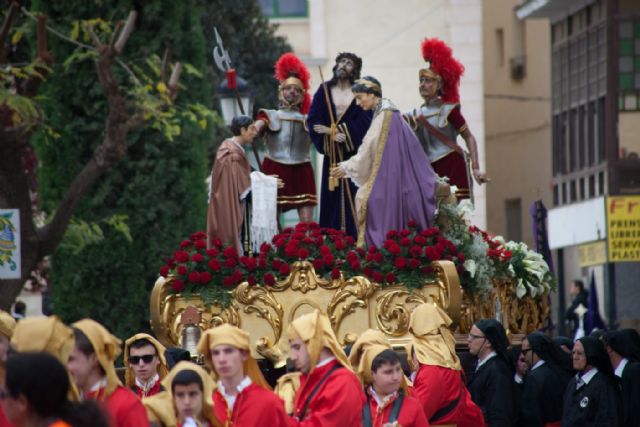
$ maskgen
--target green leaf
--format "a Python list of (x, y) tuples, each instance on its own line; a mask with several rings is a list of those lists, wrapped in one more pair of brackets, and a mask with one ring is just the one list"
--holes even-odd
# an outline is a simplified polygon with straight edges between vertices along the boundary
[(73, 40), (77, 40), (79, 36), (80, 30), (80, 22), (78, 21), (74, 21), (72, 25), (72, 28), (70, 34), (70, 38)]
[(183, 63), (183, 68), (188, 75), (192, 75), (198, 78), (202, 78), (203, 77), (203, 73), (195, 67), (192, 65), (188, 63)]
[(23, 33), (19, 31), (17, 31), (12, 35), (11, 40), (11, 44), (15, 46), (16, 45), (19, 43), (23, 35)]

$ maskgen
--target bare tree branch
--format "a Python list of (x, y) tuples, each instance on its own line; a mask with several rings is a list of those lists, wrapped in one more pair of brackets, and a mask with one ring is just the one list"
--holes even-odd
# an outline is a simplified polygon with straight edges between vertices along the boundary
[(170, 64), (170, 49), (166, 48), (163, 55), (161, 66), (161, 71), (160, 80), (164, 83), (166, 84), (167, 82), (169, 72)]
[(83, 25), (84, 30), (88, 33), (94, 45), (98, 48), (100, 48), (103, 44), (93, 29), (93, 25), (91, 25), (85, 22)]
[(5, 45), (5, 41), (12, 24), (13, 19), (16, 13), (20, 6), (14, 1), (12, 1), (6, 15), (1, 27), (0, 28), (0, 63), (4, 63), (8, 53), (8, 49)]
[(53, 58), (51, 54), (48, 50), (47, 27), (46, 29), (47, 16), (38, 16), (37, 21), (37, 57), (50, 66), (53, 62)]
[(109, 44), (109, 49), (113, 50), (118, 36), (120, 33), (124, 25), (124, 23), (121, 19), (116, 25), (112, 34)]
[(171, 77), (170, 77), (168, 86), (170, 97), (174, 101), (178, 93), (179, 86), (178, 85), (182, 70), (182, 64), (179, 62), (177, 62), (174, 67), (172, 71)]
[(10, 5), (4, 20), (0, 29), (0, 46), (4, 47), (5, 41), (12, 24), (13, 19), (18, 9), (19, 9), (19, 5), (13, 0)]
[(115, 52), (119, 54), (122, 52), (134, 28), (135, 23), (137, 16), (137, 12), (132, 10), (130, 12), (125, 25), (114, 47)]

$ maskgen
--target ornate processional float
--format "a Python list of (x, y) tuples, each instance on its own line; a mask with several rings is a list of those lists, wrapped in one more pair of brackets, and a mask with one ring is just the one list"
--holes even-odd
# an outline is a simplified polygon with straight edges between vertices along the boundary
[(420, 303), (431, 302), (443, 308), (453, 320), (454, 333), (467, 334), (473, 323), (480, 318), (498, 318), (510, 335), (526, 334), (542, 327), (549, 316), (548, 295), (555, 285), (544, 259), (524, 244), (490, 236), (467, 222), (468, 205), (463, 204), (440, 203), (435, 227), (418, 231), (412, 223), (407, 229), (389, 231), (383, 248), (358, 248), (352, 238), (335, 229), (323, 229), (313, 222), (286, 229), (269, 243), (263, 244), (258, 255), (250, 257), (238, 256), (235, 247), (224, 247), (219, 240), (208, 250), (205, 232), (195, 233), (181, 243), (179, 248), (161, 269), (151, 295), (151, 326), (159, 340), (166, 346), (182, 346), (194, 351), (200, 332), (223, 323), (231, 323), (251, 333), (253, 357), (271, 360), (277, 368), (284, 365), (287, 351), (286, 328), (293, 319), (316, 308), (328, 314), (337, 337), (345, 346), (353, 343), (362, 332), (371, 327), (384, 333), (393, 347), (400, 348), (407, 342), (410, 313)]

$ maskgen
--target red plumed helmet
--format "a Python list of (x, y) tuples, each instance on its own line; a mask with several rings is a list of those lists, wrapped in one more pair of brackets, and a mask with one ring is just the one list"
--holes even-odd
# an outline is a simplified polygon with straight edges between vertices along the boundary
[[(430, 63), (429, 70), (438, 76), (442, 79), (442, 101), (445, 103), (459, 103), (459, 86), (460, 78), (464, 72), (464, 66), (453, 57), (451, 48), (441, 40), (436, 38), (426, 39), (422, 40), (422, 55), (425, 61)], [(428, 72), (428, 70), (421, 70), (421, 73)]]
[(275, 64), (275, 78), (279, 81), (281, 86), (285, 85), (294, 84), (298, 86), (303, 91), (304, 96), (300, 112), (306, 114), (309, 110), (311, 99), (308, 92), (310, 85), (310, 74), (306, 66), (295, 54), (289, 52), (282, 55)]

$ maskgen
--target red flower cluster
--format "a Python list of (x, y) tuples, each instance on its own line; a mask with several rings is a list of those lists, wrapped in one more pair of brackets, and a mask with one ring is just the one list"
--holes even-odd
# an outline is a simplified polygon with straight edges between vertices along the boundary
[(259, 257), (264, 258), (267, 268), (271, 268), (274, 275), (286, 276), (289, 272), (290, 264), (297, 261), (308, 261), (312, 264), (317, 274), (334, 279), (340, 278), (340, 271), (346, 268), (355, 272), (361, 269), (359, 253), (356, 249), (354, 239), (344, 232), (328, 228), (320, 228), (318, 224), (313, 223), (299, 223), (293, 228), (287, 228), (273, 238), (272, 245), (264, 244)]
[(487, 255), (495, 262), (508, 262), (512, 255), (511, 251), (505, 249), (501, 242), (495, 240), (486, 231), (482, 230), (477, 227), (473, 225), (469, 227), (469, 232), (473, 234), (477, 234), (481, 235), (484, 241), (488, 244), (489, 248), (487, 251)]
[(438, 260), (449, 260), (459, 263), (464, 262), (464, 255), (458, 252), (454, 244), (442, 236), (439, 229), (435, 227), (423, 230), (418, 230), (415, 222), (410, 220), (408, 229), (398, 230), (392, 230), (388, 232), (382, 248), (370, 247), (367, 251), (365, 258), (364, 274), (375, 282), (382, 284), (402, 283), (410, 287), (419, 287), (427, 280), (433, 279), (434, 272), (432, 262)]
[(273, 286), (278, 279), (283, 279), (290, 274), (291, 265), (298, 261), (310, 261), (318, 275), (334, 280), (362, 275), (381, 285), (399, 283), (412, 287), (420, 287), (427, 280), (433, 279), (434, 271), (431, 262), (437, 260), (452, 260), (461, 266), (465, 259), (463, 254), (457, 251), (454, 244), (441, 235), (440, 230), (435, 227), (419, 231), (415, 223), (410, 223), (407, 229), (389, 232), (382, 248), (356, 248), (354, 239), (342, 231), (320, 228), (316, 223), (301, 223), (292, 228), (287, 228), (273, 238), (272, 243), (263, 243), (258, 254), (251, 256), (239, 256), (234, 246), (224, 247), (219, 239), (212, 239), (208, 247), (205, 232), (196, 232), (180, 243), (180, 247), (160, 270), (162, 276), (171, 278), (170, 284), (175, 293), (196, 293), (214, 295), (214, 300), (228, 298), (228, 290), (245, 281), (252, 285)]

